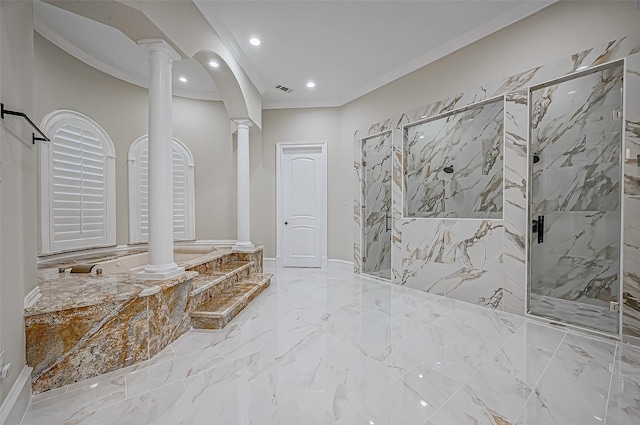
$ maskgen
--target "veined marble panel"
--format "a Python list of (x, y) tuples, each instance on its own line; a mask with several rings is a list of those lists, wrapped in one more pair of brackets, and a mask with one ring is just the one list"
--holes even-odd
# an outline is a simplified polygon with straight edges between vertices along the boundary
[[(503, 205), (503, 143), (504, 105), (503, 98), (424, 123), (405, 128), (404, 153), (404, 192), (405, 213), (407, 217), (470, 218), (501, 218)], [(448, 167), (452, 168), (451, 172), (444, 171)]]
[(527, 125), (528, 117), (528, 91), (520, 91), (513, 93), (508, 93), (505, 97), (505, 153), (504, 226), (503, 258), (505, 277), (502, 310), (521, 314), (525, 308), (525, 292), (527, 280), (527, 264), (526, 233), (528, 228), (527, 209), (527, 143), (529, 132)]
[(640, 337), (640, 164), (638, 155), (640, 155), (640, 96), (629, 94), (634, 93), (640, 93), (640, 52), (627, 58), (625, 75), (627, 92), (626, 103), (625, 142), (624, 181), (623, 268), (623, 334), (634, 337)]
[[(551, 97), (568, 104), (579, 115), (580, 124), (568, 127), (549, 122), (547, 127), (569, 139), (566, 149), (541, 157), (540, 165), (571, 169), (573, 175), (565, 191), (549, 189), (546, 194), (556, 197), (556, 204), (565, 203), (590, 215), (594, 205), (610, 207), (613, 200), (601, 196), (605, 191), (614, 188), (607, 179), (599, 186), (585, 190), (581, 187), (594, 181), (597, 176), (611, 178), (615, 175), (616, 155), (626, 154), (625, 169), (625, 193), (640, 195), (640, 169), (637, 165), (636, 155), (640, 154), (640, 98), (629, 94), (640, 92), (640, 36), (627, 37), (580, 52), (555, 63), (534, 68), (497, 82), (466, 90), (445, 99), (397, 115), (362, 129), (360, 138), (390, 130), (401, 135), (405, 126), (500, 96), (505, 96), (504, 201), (504, 241), (501, 249), (503, 281), (495, 281), (495, 289), (504, 288), (500, 308), (520, 314), (524, 314), (524, 291), (527, 278), (527, 235), (529, 227), (526, 192), (528, 167), (527, 146), (529, 138), (528, 121), (528, 98), (529, 88), (571, 75), (585, 68), (599, 66), (625, 58), (626, 67), (625, 86), (627, 91), (625, 116), (626, 144), (622, 152), (603, 149), (602, 145), (617, 137), (613, 115), (599, 115), (583, 105), (598, 104), (608, 110), (613, 104), (613, 90), (609, 96), (581, 96), (577, 93), (570, 95), (556, 90)], [(414, 222), (403, 216), (403, 137), (394, 137), (393, 165), (392, 282), (451, 296), (458, 296), (455, 291), (446, 294), (444, 278), (459, 270), (454, 263), (437, 263), (423, 260), (422, 255), (431, 249), (419, 245), (418, 234), (432, 240), (435, 235), (426, 233), (431, 229), (430, 219), (420, 218)], [(626, 282), (633, 279), (638, 288), (624, 294), (634, 308), (625, 307), (625, 326), (635, 328), (640, 336), (640, 288), (640, 270), (630, 273), (625, 262), (625, 291), (633, 285)], [(553, 249), (576, 251), (582, 242), (570, 245), (566, 239)], [(592, 243), (582, 247), (588, 250), (608, 250), (606, 243)], [(554, 105), (549, 104), (542, 119), (557, 113)], [(594, 82), (593, 87), (606, 87), (618, 77), (608, 81)], [(558, 173), (554, 180), (558, 183), (567, 177)], [(407, 242), (406, 237), (414, 237), (413, 242)], [(590, 198), (592, 202), (583, 201)]]
[(354, 272), (359, 273), (362, 271), (361, 251), (362, 237), (362, 208), (363, 196), (362, 161), (362, 141), (357, 132), (354, 136), (354, 179), (353, 183), (354, 195), (354, 203), (353, 218), (354, 222), (353, 231), (354, 255)]
[(393, 146), (392, 163), (392, 239), (391, 272), (392, 282), (403, 282), (402, 278), (403, 274), (403, 250), (402, 240), (403, 212), (402, 173), (403, 154), (402, 151), (402, 142), (403, 132), (398, 127), (392, 131), (392, 142)]
[[(391, 269), (391, 252), (392, 188), (391, 184), (392, 174), (392, 150), (391, 131), (381, 135), (363, 140), (362, 145), (362, 161), (361, 172), (363, 182), (362, 186), (363, 194), (362, 216), (363, 242), (362, 252), (365, 259), (362, 265), (363, 272), (372, 273)], [(386, 278), (391, 279), (390, 273)]]
[[(531, 196), (532, 218), (544, 216), (544, 242), (538, 243), (535, 233), (531, 242), (531, 312), (536, 313), (539, 308), (537, 295), (598, 306), (608, 311), (609, 302), (619, 301), (621, 164), (620, 160), (623, 120), (616, 115), (622, 110), (623, 66), (619, 63), (595, 72), (535, 89), (531, 94), (531, 156), (540, 160), (532, 163)], [(600, 311), (583, 309), (583, 315), (593, 314), (599, 317)], [(617, 333), (617, 326), (610, 326), (604, 331)], [(595, 317), (577, 325), (585, 325), (597, 321)]]

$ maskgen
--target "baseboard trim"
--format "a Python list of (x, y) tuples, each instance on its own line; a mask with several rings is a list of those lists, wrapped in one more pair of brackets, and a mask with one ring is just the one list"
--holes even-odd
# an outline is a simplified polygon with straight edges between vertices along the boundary
[(42, 296), (39, 285), (35, 285), (37, 286), (34, 288), (25, 296), (24, 301), (24, 308), (26, 309), (34, 305), (37, 300)]
[[(335, 270), (341, 270), (353, 272), (353, 262), (339, 259), (328, 259), (325, 257), (323, 257), (323, 268)], [(263, 262), (270, 262), (275, 263), (275, 268), (281, 268), (282, 256), (276, 258), (268, 257), (263, 258)]]
[(339, 259), (328, 259), (327, 263), (328, 269), (339, 270), (353, 272), (354, 268), (353, 262)]
[(26, 411), (31, 400), (32, 393), (31, 382), (31, 376), (32, 368), (24, 366), (18, 377), (11, 388), (0, 408), (0, 425), (19, 425)]

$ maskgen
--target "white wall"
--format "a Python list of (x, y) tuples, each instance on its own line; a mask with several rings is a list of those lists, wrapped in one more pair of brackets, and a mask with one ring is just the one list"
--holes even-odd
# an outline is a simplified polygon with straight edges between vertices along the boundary
[[(457, 94), (465, 90), (498, 81), (505, 77), (565, 58), (572, 54), (628, 35), (640, 33), (640, 13), (631, 1), (561, 1), (527, 18), (429, 65), (353, 101), (340, 108), (340, 148), (343, 154), (338, 157), (338, 163), (330, 162), (330, 174), (335, 168), (341, 174), (345, 167), (353, 167), (353, 136), (356, 131), (366, 130), (370, 125), (395, 115)], [(334, 221), (329, 236), (339, 248), (329, 258), (353, 259), (351, 231), (352, 221), (350, 214), (347, 220)], [(351, 204), (352, 192), (350, 188), (333, 194), (341, 197), (332, 201), (335, 205)], [(351, 211), (351, 206), (345, 210)]]
[[(140, 136), (148, 132), (148, 90), (119, 80), (89, 66), (71, 56), (36, 33), (35, 38), (35, 78), (34, 83), (37, 100), (35, 107), (35, 121), (39, 123), (46, 114), (57, 109), (72, 109), (88, 116), (102, 126), (112, 139), (116, 150), (117, 244), (126, 244), (128, 240), (127, 154), (131, 143)], [(233, 145), (229, 129), (229, 121), (222, 102), (205, 101), (173, 97), (173, 136), (183, 142), (191, 151), (195, 159), (196, 201), (196, 239), (235, 239), (235, 160), (233, 156)]]
[[(339, 108), (311, 108), (307, 109), (263, 110), (263, 125), (262, 132), (252, 127), (250, 145), (251, 171), (251, 205), (252, 213), (251, 228), (252, 242), (265, 245), (264, 256), (274, 258), (276, 255), (276, 142), (300, 142), (327, 141), (328, 164), (335, 164), (328, 174), (328, 228), (336, 227), (336, 223), (343, 221), (347, 200), (342, 195), (343, 186), (348, 186), (351, 178), (352, 167), (341, 169), (337, 167), (342, 164), (340, 159), (341, 151), (339, 137)], [(328, 258), (338, 258), (343, 238), (336, 238), (330, 229), (328, 240)]]
[[(5, 351), (5, 361), (13, 364), (10, 376), (0, 383), (0, 402), (4, 400), (25, 363), (23, 307), (24, 297), (36, 284), (36, 189), (35, 148), (32, 144), (31, 129), (22, 118), (7, 116), (0, 124), (0, 159), (1, 163), (0, 206), (0, 349)], [(8, 109), (22, 111), (33, 117), (33, 105), (34, 93), (32, 89), (33, 67), (32, 1), (7, 2), (3, 0), (0, 4), (0, 98)]]
[[(252, 216), (252, 242), (265, 245), (266, 257), (275, 257), (276, 224), (275, 219), (275, 142), (327, 140), (329, 158), (328, 257), (351, 261), (353, 252), (352, 227), (353, 207), (351, 181), (354, 133), (390, 116), (452, 95), (567, 56), (595, 45), (640, 31), (640, 14), (631, 1), (561, 1), (532, 16), (372, 92), (339, 108), (321, 108), (268, 110), (263, 112), (263, 129), (251, 127)], [(39, 99), (35, 106), (38, 120), (51, 110), (64, 107), (78, 110), (90, 116), (108, 131), (116, 146), (118, 158), (118, 243), (125, 243), (127, 238), (127, 209), (125, 157), (129, 144), (146, 130), (146, 90), (124, 83), (82, 64), (36, 35), (36, 87)], [(229, 125), (222, 104), (218, 102), (196, 101), (175, 97), (174, 102), (174, 136), (186, 143), (196, 157), (196, 236), (200, 239), (235, 239), (235, 144), (228, 132)]]

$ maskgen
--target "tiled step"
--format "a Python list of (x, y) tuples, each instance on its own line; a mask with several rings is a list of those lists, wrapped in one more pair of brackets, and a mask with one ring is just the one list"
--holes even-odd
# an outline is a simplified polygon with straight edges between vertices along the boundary
[(240, 274), (246, 270), (251, 269), (255, 264), (251, 261), (233, 261), (222, 264), (217, 270), (204, 272), (192, 280), (190, 296), (196, 296), (218, 285), (223, 284), (235, 276)]
[(268, 274), (254, 273), (227, 289), (222, 291), (209, 301), (198, 307), (195, 311), (191, 312), (191, 324), (193, 328), (202, 329), (222, 329), (250, 303), (254, 299), (269, 286), (272, 275)]

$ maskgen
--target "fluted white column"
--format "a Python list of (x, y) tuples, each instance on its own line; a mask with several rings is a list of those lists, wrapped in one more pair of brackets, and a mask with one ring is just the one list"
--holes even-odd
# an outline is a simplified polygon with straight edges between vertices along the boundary
[(255, 247), (250, 238), (250, 167), (249, 144), (249, 128), (252, 122), (248, 120), (233, 120), (237, 127), (237, 242), (233, 249), (240, 250), (251, 250)]
[(148, 264), (137, 277), (147, 279), (168, 279), (184, 272), (184, 268), (178, 267), (174, 261), (173, 242), (173, 185), (172, 142), (172, 62), (180, 57), (166, 41), (160, 39), (140, 40), (138, 43), (145, 48), (149, 56), (149, 113), (148, 172), (149, 256)]

